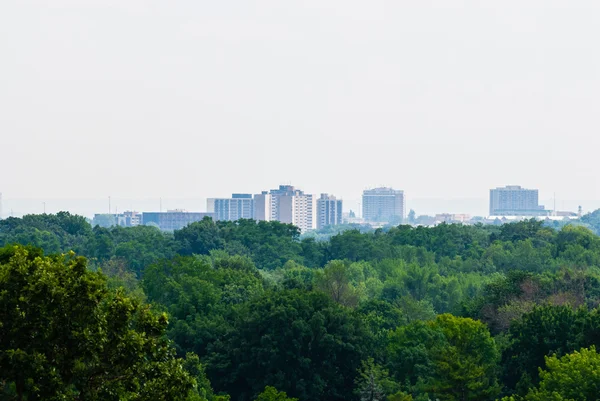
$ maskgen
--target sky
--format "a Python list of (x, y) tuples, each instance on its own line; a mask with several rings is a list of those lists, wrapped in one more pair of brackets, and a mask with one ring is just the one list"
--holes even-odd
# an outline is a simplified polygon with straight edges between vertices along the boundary
[(4, 201), (3, 213), (40, 212), (44, 201), (51, 212), (66, 209), (89, 214), (112, 197), (120, 208), (157, 207), (160, 196), (171, 206), (204, 211), (206, 197), (225, 197), (234, 192), (253, 193), (291, 183), (310, 193), (332, 193), (356, 206), (362, 190), (383, 185), (405, 190), (409, 207), (421, 211), (485, 213), (490, 188), (511, 184), (540, 189), (540, 199), (557, 197), (570, 209), (583, 202), (585, 208), (600, 206), (599, 154), (600, 144), (600, 5), (599, 1), (509, 0), (500, 1), (264, 0), (162, 0), (1, 0), (0, 5), (0, 188)]

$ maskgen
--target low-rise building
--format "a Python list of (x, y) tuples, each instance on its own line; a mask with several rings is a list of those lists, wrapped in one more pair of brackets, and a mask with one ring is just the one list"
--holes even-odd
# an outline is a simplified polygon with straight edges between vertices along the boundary
[(189, 212), (182, 209), (177, 209), (173, 210), (169, 210), (166, 212), (144, 212), (142, 215), (142, 219), (143, 225), (152, 225), (157, 227), (163, 231), (171, 231), (178, 230), (192, 223), (200, 221), (207, 217), (216, 220), (215, 213), (203, 212)]

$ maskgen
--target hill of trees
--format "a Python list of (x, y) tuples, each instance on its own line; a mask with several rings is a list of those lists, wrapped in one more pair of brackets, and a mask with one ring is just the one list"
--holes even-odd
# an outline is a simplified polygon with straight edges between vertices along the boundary
[[(366, 232), (351, 229), (325, 237), (301, 237), (297, 227), (276, 222), (213, 222), (207, 218), (168, 235), (152, 227), (112, 228), (91, 227), (84, 218), (63, 212), (56, 215), (39, 215), (0, 220), (0, 327), (0, 394), (2, 399), (195, 400), (423, 400), (592, 400), (597, 392), (600, 337), (600, 238), (584, 226), (565, 226), (560, 231), (533, 220), (499, 226), (440, 225), (432, 228), (404, 226)], [(595, 215), (588, 215), (590, 226)]]

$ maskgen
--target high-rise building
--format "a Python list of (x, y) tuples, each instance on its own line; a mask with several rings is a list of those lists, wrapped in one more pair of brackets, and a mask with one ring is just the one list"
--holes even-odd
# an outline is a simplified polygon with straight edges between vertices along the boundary
[(295, 225), (303, 232), (314, 229), (315, 225), (314, 200), (313, 195), (312, 194), (296, 193), (288, 195), (281, 195), (279, 198), (279, 219), (277, 219), (283, 223), (289, 223)]
[(496, 188), (490, 190), (490, 216), (541, 216), (548, 215), (549, 211), (545, 210), (544, 206), (539, 205), (538, 194), (538, 189), (526, 189), (519, 186), (506, 186)]
[(342, 200), (338, 200), (335, 196), (326, 194), (321, 194), (320, 198), (317, 199), (317, 215), (316, 228), (319, 229), (331, 225), (337, 225), (342, 224)]
[(263, 191), (261, 194), (254, 195), (254, 208), (253, 212), (255, 220), (260, 221), (272, 221), (272, 202), (271, 195), (267, 191)]
[(234, 221), (241, 219), (250, 219), (254, 218), (254, 202), (251, 194), (232, 194), (232, 198), (211, 198), (207, 200), (207, 212), (214, 212), (217, 220)]
[(293, 224), (300, 228), (301, 231), (307, 231), (315, 228), (314, 197), (310, 194), (306, 194), (302, 191), (290, 185), (280, 185), (278, 189), (273, 189), (269, 191), (264, 191), (260, 194), (254, 195), (254, 211), (256, 220), (277, 221)]
[(405, 202), (404, 191), (385, 187), (381, 187), (363, 191), (362, 202), (363, 219), (368, 221), (377, 222), (389, 222), (394, 224), (398, 224), (403, 222), (405, 211)]

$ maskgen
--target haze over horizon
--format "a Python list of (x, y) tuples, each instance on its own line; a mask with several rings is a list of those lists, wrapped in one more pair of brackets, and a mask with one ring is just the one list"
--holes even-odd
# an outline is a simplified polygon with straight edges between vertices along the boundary
[[(239, 193), (256, 193), (288, 182), (310, 193), (328, 192), (349, 201), (344, 209), (354, 209), (363, 189), (382, 184), (407, 191), (408, 206), (429, 215), (439, 205), (425, 200), (472, 200), (460, 206), (450, 201), (445, 212), (484, 214), (489, 188), (513, 184), (539, 189), (541, 202), (547, 204), (554, 192), (567, 209), (600, 207), (597, 154), (600, 145), (598, 109), (600, 88), (599, 3), (537, 0), (487, 3), (449, 0), (418, 2), (311, 0), (296, 3), (271, 0), (235, 2), (179, 1), (55, 0), (51, 3), (29, 0), (4, 0), (0, 8), (0, 190), (4, 195), (4, 217), (14, 208), (19, 214), (41, 212), (44, 200), (50, 213), (66, 208), (89, 216), (88, 210), (106, 211), (106, 196), (123, 199), (120, 209), (142, 198), (155, 205), (158, 198), (193, 201)], [(195, 207), (174, 203), (163, 208), (183, 207), (204, 211), (205, 202)], [(51, 200), (74, 200), (59, 206)]]

